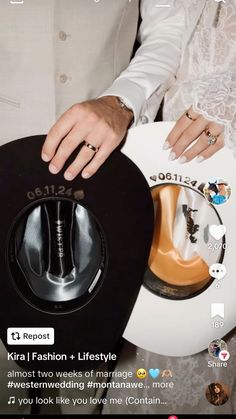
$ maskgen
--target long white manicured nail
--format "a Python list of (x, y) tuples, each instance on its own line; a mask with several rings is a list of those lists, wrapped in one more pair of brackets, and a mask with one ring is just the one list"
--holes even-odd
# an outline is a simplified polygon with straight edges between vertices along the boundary
[(202, 156), (198, 156), (196, 160), (198, 164), (199, 163), (200, 163), (204, 161), (204, 157)]
[(166, 150), (170, 148), (170, 145), (168, 141), (165, 141), (162, 148), (164, 150)]
[(169, 156), (169, 160), (172, 161), (176, 159), (176, 153), (172, 151)]
[(186, 156), (181, 156), (179, 159), (179, 163), (182, 164), (186, 163), (187, 161), (187, 160)]

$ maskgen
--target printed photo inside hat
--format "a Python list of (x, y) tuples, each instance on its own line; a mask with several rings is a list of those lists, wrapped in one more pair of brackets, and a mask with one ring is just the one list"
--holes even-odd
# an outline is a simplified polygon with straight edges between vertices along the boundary
[[(214, 207), (208, 203), (200, 191), (195, 190), (188, 186), (184, 186), (177, 184), (161, 184), (151, 189), (152, 195), (155, 206), (155, 222), (154, 235), (148, 264), (148, 268), (145, 275), (144, 283), (148, 289), (164, 297), (179, 299), (193, 297), (198, 293), (202, 292), (211, 284), (214, 279), (210, 276), (209, 271), (210, 266), (216, 263), (222, 263), (224, 256), (224, 251), (225, 235), (218, 241), (211, 236), (209, 228), (211, 224), (222, 224), (220, 217)], [(214, 252), (211, 250), (217, 243), (217, 250)]]

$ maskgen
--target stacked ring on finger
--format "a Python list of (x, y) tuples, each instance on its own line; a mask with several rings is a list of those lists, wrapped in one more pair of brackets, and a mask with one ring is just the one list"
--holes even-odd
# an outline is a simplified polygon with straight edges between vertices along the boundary
[(205, 129), (205, 131), (204, 131), (206, 135), (208, 138), (208, 145), (214, 145), (216, 143), (217, 139), (218, 138), (220, 134), (215, 135), (211, 133), (209, 129), (207, 129), (209, 128)]
[(96, 153), (98, 152), (99, 148), (94, 146), (86, 141), (84, 141), (84, 145), (88, 148)]
[(185, 113), (185, 116), (192, 121), (196, 121), (196, 118), (193, 118), (187, 110)]

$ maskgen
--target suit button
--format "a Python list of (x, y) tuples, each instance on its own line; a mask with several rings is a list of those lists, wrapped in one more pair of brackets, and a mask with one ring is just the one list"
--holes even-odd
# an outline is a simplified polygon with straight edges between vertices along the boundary
[(59, 34), (59, 38), (61, 41), (65, 41), (67, 39), (67, 35), (64, 31), (60, 31)]
[(149, 121), (148, 117), (145, 115), (143, 115), (139, 118), (141, 119), (141, 123), (143, 124), (147, 124)]
[(60, 84), (61, 83), (63, 84), (67, 82), (68, 78), (66, 75), (67, 74), (61, 74), (59, 77)]

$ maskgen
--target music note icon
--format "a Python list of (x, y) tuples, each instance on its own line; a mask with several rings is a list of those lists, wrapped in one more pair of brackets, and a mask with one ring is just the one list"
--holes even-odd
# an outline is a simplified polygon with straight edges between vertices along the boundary
[(8, 404), (15, 404), (15, 397), (14, 396), (10, 396), (8, 402)]

